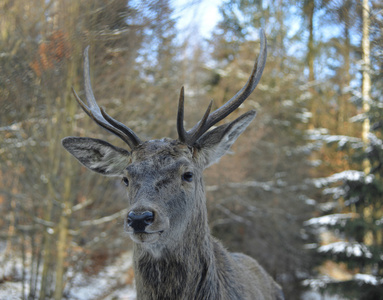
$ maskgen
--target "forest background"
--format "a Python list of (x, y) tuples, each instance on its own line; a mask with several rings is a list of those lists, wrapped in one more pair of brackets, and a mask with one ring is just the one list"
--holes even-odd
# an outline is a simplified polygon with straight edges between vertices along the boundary
[(129, 0), (94, 1), (46, 0), (15, 1), (1, 0), (0, 9), (0, 290), (6, 290), (12, 282), (21, 287), (15, 299), (103, 299), (122, 286), (132, 284), (131, 269), (117, 271), (119, 279), (96, 297), (75, 295), (76, 287), (99, 275), (130, 251), (132, 243), (123, 231), (123, 219), (127, 211), (123, 186), (120, 181), (95, 175), (81, 167), (61, 146), (61, 139), (69, 135), (101, 138), (121, 147), (121, 142), (92, 123), (78, 106), (71, 92), (71, 86), (82, 95), (82, 52), (90, 44), (91, 75), (95, 96), (110, 115), (125, 123), (144, 139), (176, 137), (176, 107), (180, 86), (185, 86), (187, 125), (195, 124), (210, 100), (218, 107), (238, 91), (247, 79), (259, 49), (259, 29), (264, 28), (268, 41), (268, 58), (262, 79), (256, 90), (231, 118), (255, 107), (258, 113), (255, 120), (226, 157), (205, 172), (211, 231), (232, 251), (240, 251), (255, 257), (283, 287), (287, 299), (309, 299), (311, 290), (327, 298), (334, 294), (337, 299), (383, 299), (383, 178), (383, 116), (383, 5), (381, 1), (323, 0), (312, 1), (258, 0), (223, 1), (219, 6), (219, 20), (211, 35), (202, 37), (200, 28), (192, 23), (182, 31), (176, 26), (182, 13), (195, 10), (202, 1), (186, 1), (180, 5), (168, 0), (133, 1)]

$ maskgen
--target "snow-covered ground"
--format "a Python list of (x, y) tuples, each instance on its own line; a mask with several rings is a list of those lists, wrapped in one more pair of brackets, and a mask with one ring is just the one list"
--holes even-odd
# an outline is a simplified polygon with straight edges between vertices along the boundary
[(0, 284), (0, 299), (3, 300), (17, 300), (22, 299), (22, 286), (20, 282), (5, 282)]
[(301, 300), (345, 300), (345, 299), (335, 295), (321, 294), (315, 291), (307, 291), (302, 295)]
[[(111, 265), (107, 266), (101, 271), (97, 275), (85, 277), (83, 274), (76, 274), (71, 285), (65, 289), (66, 299), (77, 300), (136, 300), (136, 295), (133, 283), (132, 258), (132, 252), (128, 251), (123, 254)], [(22, 288), (22, 282), (7, 282), (0, 283), (0, 300), (21, 300), (23, 291)], [(29, 290), (27, 286), (24, 289)]]
[(133, 281), (132, 266), (132, 252), (130, 251), (123, 254), (111, 265), (106, 267), (95, 276), (84, 278), (82, 274), (77, 275), (74, 279), (74, 283), (69, 292), (69, 298), (72, 299), (84, 300), (89, 299), (109, 299), (132, 300), (136, 299), (135, 291), (133, 286), (127, 283)]

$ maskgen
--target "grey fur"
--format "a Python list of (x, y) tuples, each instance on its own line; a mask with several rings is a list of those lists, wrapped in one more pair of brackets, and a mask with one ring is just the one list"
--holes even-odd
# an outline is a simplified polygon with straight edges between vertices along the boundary
[(204, 117), (188, 132), (183, 127), (184, 107), (184, 91), (181, 89), (177, 119), (178, 140), (165, 139), (142, 142), (131, 129), (107, 115), (97, 104), (90, 85), (88, 50), (85, 51), (84, 73), (86, 97), (86, 104), (75, 94), (76, 99), (85, 112), (99, 125), (120, 137), (131, 148), (130, 152), (98, 139), (69, 137), (62, 140), (63, 146), (85, 166), (91, 170), (107, 176), (122, 176), (126, 184), (129, 204), (129, 210), (125, 224), (125, 229), (135, 243), (133, 256), (138, 300), (145, 300), (214, 300), (266, 300), (283, 299), (283, 291), (255, 260), (243, 254), (228, 252), (221, 243), (211, 236), (208, 224), (205, 193), (202, 175), (204, 169), (216, 162), (223, 156), (255, 117), (255, 111), (249, 111), (230, 123), (209, 130), (215, 124), (224, 118), (241, 105), (255, 88), (259, 81), (266, 63), (267, 49), (265, 33), (260, 31), (261, 50), (248, 81), (238, 93), (221, 107), (210, 113), (211, 103)]
[[(133, 256), (138, 300), (161, 299), (188, 299), (192, 300), (225, 299), (284, 299), (281, 289), (255, 260), (243, 254), (228, 252), (221, 243), (212, 237), (208, 225), (205, 193), (202, 175), (204, 168), (219, 160), (255, 117), (255, 111), (250, 111), (232, 122), (209, 131), (199, 138), (193, 147), (179, 141), (170, 139), (154, 140), (142, 143), (130, 152), (113, 146), (101, 140), (69, 137), (63, 140), (64, 147), (84, 165), (94, 171), (111, 176), (125, 176), (130, 181), (127, 190), (130, 211), (140, 212), (152, 211), (155, 217), (153, 222), (146, 227), (145, 233), (136, 233), (126, 222), (125, 229), (135, 243)], [(183, 177), (186, 172), (193, 172), (193, 179), (189, 182)], [(114, 167), (108, 167), (109, 162), (114, 162)]]

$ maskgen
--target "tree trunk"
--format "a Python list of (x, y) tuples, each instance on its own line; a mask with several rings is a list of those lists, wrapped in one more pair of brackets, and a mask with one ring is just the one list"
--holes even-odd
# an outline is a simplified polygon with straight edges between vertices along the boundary
[(316, 112), (317, 108), (316, 101), (314, 101), (314, 95), (315, 91), (313, 85), (315, 78), (314, 61), (315, 57), (314, 48), (314, 23), (315, 1), (306, 1), (304, 8), (304, 12), (306, 15), (308, 21), (308, 25), (309, 37), (307, 45), (307, 63), (309, 71), (308, 79), (309, 83), (309, 88), (308, 90), (311, 96), (309, 107), (311, 114), (312, 112), (312, 117), (309, 124), (310, 130), (318, 126), (316, 119), (318, 114)]
[(350, 17), (347, 11), (344, 12), (344, 44), (341, 52), (343, 55), (344, 60), (344, 64), (342, 70), (343, 76), (340, 82), (340, 96), (338, 101), (339, 109), (339, 113), (337, 122), (338, 134), (347, 134), (351, 135), (350, 128), (351, 125), (348, 121), (349, 116), (348, 110), (349, 110), (348, 106), (350, 97), (348, 92), (346, 92), (346, 88), (350, 86), (351, 77), (350, 76), (350, 52), (351, 46), (349, 25), (349, 21)]
[[(363, 107), (363, 111), (366, 116), (363, 123), (362, 139), (364, 144), (365, 149), (368, 145), (369, 141), (368, 135), (370, 130), (370, 124), (369, 119), (367, 115), (370, 110), (370, 93), (371, 89), (370, 66), (370, 49), (369, 32), (370, 24), (369, 13), (370, 15), (369, 0), (363, 0), (363, 21), (362, 44), (362, 57), (363, 61), (362, 84), (362, 93)], [(367, 158), (363, 162), (363, 167), (366, 174), (370, 172), (370, 164)]]
[(308, 22), (309, 38), (307, 48), (308, 48), (307, 59), (308, 66), (309, 70), (309, 81), (312, 82), (315, 80), (314, 65), (314, 56), (315, 58), (314, 49), (314, 27), (313, 22), (314, 24), (314, 18), (315, 2), (310, 0), (306, 7), (307, 12)]
[[(65, 267), (65, 261), (69, 243), (68, 238), (69, 228), (75, 196), (72, 191), (72, 182), (74, 179), (74, 172), (75, 168), (67, 168), (63, 176), (64, 188), (61, 201), (62, 210), (59, 223), (57, 227), (58, 238), (57, 242), (56, 269), (56, 280), (54, 298), (56, 300), (61, 300), (65, 285), (64, 283)], [(61, 124), (63, 124), (62, 132), (62, 136), (69, 136), (74, 130), (74, 117), (76, 109), (76, 101), (73, 101), (72, 95), (69, 91), (71, 86), (75, 80), (76, 74), (77, 55), (74, 55), (68, 66), (68, 72), (65, 95), (64, 98), (65, 116), (61, 118)], [(72, 158), (65, 153), (63, 158), (64, 166), (70, 166), (73, 162)]]

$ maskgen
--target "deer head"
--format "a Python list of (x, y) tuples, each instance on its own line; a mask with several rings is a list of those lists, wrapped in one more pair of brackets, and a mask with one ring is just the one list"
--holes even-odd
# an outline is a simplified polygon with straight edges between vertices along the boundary
[(223, 119), (241, 105), (256, 87), (261, 77), (266, 61), (266, 39), (263, 31), (260, 32), (261, 50), (248, 81), (242, 89), (226, 103), (215, 111), (211, 112), (212, 102), (208, 107), (202, 119), (190, 130), (186, 131), (184, 127), (184, 88), (180, 92), (178, 108), (177, 123), (178, 139), (173, 140), (166, 138), (159, 140), (142, 141), (131, 129), (108, 115), (104, 110), (97, 105), (90, 82), (89, 69), (88, 49), (85, 50), (84, 73), (86, 105), (79, 97), (73, 89), (74, 95), (82, 109), (99, 125), (122, 139), (130, 149), (128, 150), (114, 146), (103, 140), (83, 137), (67, 137), (62, 140), (63, 146), (82, 164), (91, 170), (107, 176), (120, 176), (127, 189), (129, 205), (129, 211), (126, 217), (125, 226), (133, 241), (157, 254), (165, 247), (169, 249), (178, 247), (177, 244), (192, 227), (193, 232), (202, 236), (208, 232), (206, 210), (202, 173), (205, 168), (217, 161), (222, 157), (255, 117), (256, 112), (252, 110), (243, 114), (232, 122), (211, 129), (215, 124)]

